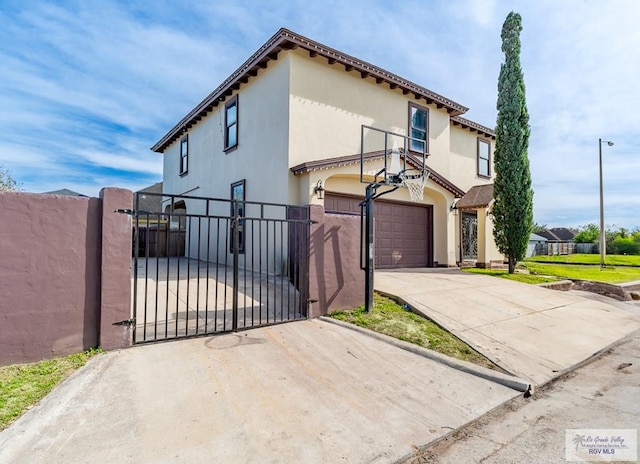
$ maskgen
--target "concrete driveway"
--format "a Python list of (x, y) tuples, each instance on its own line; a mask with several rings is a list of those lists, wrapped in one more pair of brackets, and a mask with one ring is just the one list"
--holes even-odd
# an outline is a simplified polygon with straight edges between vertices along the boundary
[[(144, 258), (137, 259), (137, 279), (132, 278), (132, 283), (137, 289), (135, 301), (137, 311), (135, 337), (137, 342), (153, 341), (231, 331), (232, 327), (233, 276), (231, 267), (223, 264), (180, 257)], [(287, 276), (276, 276), (256, 273), (241, 269), (238, 274), (238, 328), (242, 329), (282, 321), (303, 319), (301, 296)]]
[(377, 271), (375, 275), (375, 290), (398, 297), (413, 308), (456, 335), (510, 373), (539, 385), (549, 381), (640, 328), (640, 318), (611, 304), (569, 293), (492, 277), (445, 269)]
[(353, 330), (316, 319), (290, 323), (231, 334), (142, 346), (98, 356), (8, 429), (0, 433), (0, 462), (5, 463), (295, 463), (390, 463), (398, 461), (521, 393), (506, 387), (457, 370)]

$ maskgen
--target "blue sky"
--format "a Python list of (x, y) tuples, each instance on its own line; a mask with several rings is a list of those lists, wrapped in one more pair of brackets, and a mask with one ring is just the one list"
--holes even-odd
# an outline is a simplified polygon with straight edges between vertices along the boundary
[(104, 186), (119, 186), (136, 190), (162, 179), (162, 158), (149, 148), (282, 26), (375, 64), (471, 108), (464, 116), (489, 127), (495, 127), (497, 78), (502, 60), (500, 30), (506, 15), (513, 10), (523, 15), (522, 56), (532, 132), (529, 151), (534, 189), (534, 220), (553, 226), (575, 226), (599, 221), (598, 138), (615, 141), (614, 147), (603, 146), (606, 224), (631, 228), (640, 226), (640, 146), (638, 109), (640, 105), (640, 3), (635, 0), (535, 0), (367, 1), (363, 0), (251, 1), (61, 1), (53, 2), (0, 0), (0, 164), (9, 169), (25, 190), (36, 192), (68, 188), (94, 197)]

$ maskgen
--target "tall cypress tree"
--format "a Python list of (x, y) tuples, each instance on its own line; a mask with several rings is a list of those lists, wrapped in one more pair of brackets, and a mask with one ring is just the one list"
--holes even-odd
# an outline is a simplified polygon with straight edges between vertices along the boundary
[(494, 226), (493, 233), (497, 247), (509, 260), (509, 273), (514, 273), (516, 263), (525, 257), (527, 247), (533, 225), (533, 196), (528, 156), (528, 143), (530, 134), (529, 117), (526, 105), (524, 80), (520, 62), (520, 33), (522, 29), (521, 18), (518, 13), (511, 12), (507, 17), (502, 28), (502, 50), (505, 54), (505, 60), (501, 67), (498, 84), (496, 141), (494, 155), (495, 178), (494, 183), (494, 195), (495, 201), (493, 206)]

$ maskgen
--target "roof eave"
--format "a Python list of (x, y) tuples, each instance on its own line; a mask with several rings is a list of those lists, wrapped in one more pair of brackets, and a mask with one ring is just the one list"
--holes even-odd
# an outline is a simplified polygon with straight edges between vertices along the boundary
[(282, 51), (295, 49), (299, 47), (308, 50), (310, 57), (321, 56), (326, 58), (330, 64), (338, 63), (344, 66), (347, 72), (354, 70), (360, 72), (362, 78), (371, 77), (375, 78), (377, 84), (388, 83), (391, 89), (400, 88), (405, 95), (413, 93), (416, 99), (424, 98), (428, 104), (434, 104), (439, 108), (445, 108), (452, 118), (466, 112), (468, 108), (427, 89), (376, 66), (326, 46), (286, 29), (282, 28), (262, 46), (221, 84), (197, 105), (151, 148), (155, 152), (162, 153), (176, 139), (209, 113), (243, 84), (248, 82), (249, 77), (256, 77), (259, 69), (264, 69), (269, 61), (278, 59), (277, 55)]
[(467, 129), (473, 132), (478, 132), (478, 134), (484, 135), (491, 138), (495, 140), (496, 136), (495, 131), (487, 127), (470, 120), (457, 115), (450, 117), (451, 121), (453, 122), (454, 126), (459, 126), (463, 129)]
[[(360, 163), (361, 157), (360, 153), (355, 155), (349, 155), (302, 163), (289, 169), (295, 175), (300, 175), (315, 171), (334, 168), (349, 165), (354, 165)], [(425, 167), (429, 173), (428, 178), (441, 187), (453, 194), (457, 198), (461, 198), (466, 192), (429, 167)], [(366, 153), (362, 155), (363, 161), (371, 161), (385, 157), (385, 150)], [(415, 167), (420, 167), (421, 161), (409, 153), (406, 156), (406, 160)], [(405, 156), (402, 152), (401, 156)]]

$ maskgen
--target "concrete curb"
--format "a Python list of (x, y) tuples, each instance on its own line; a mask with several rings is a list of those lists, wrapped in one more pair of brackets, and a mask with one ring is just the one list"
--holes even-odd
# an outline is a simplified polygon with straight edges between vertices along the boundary
[(318, 318), (323, 321), (341, 326), (345, 328), (359, 332), (373, 338), (375, 338), (405, 350), (432, 360), (469, 374), (497, 383), (517, 391), (527, 394), (533, 394), (533, 385), (529, 382), (522, 379), (497, 372), (474, 364), (459, 360), (413, 344), (348, 323), (324, 316)]
[(572, 290), (573, 286), (573, 280), (562, 280), (555, 282), (549, 282), (543, 283), (536, 285), (539, 287), (546, 288), (559, 291), (568, 291)]
[(632, 300), (630, 293), (626, 288), (620, 285), (594, 281), (574, 279), (573, 282), (573, 289), (581, 290), (595, 293), (623, 301), (627, 301)]
[[(469, 340), (462, 334), (456, 334), (454, 329), (443, 322), (435, 320), (429, 317), (429, 315), (417, 308), (408, 301), (394, 294), (377, 290), (381, 294), (397, 302), (398, 304), (405, 305), (415, 314), (427, 319), (442, 329), (452, 334), (468, 345), (473, 349), (488, 359), (507, 373), (507, 374), (516, 378), (514, 374), (510, 372), (509, 367), (504, 365), (501, 360), (497, 359), (490, 353), (483, 352), (482, 348), (476, 345), (473, 340)], [(530, 386), (528, 393), (532, 395), (534, 388), (534, 384), (527, 380), (519, 379), (524, 382), (527, 382)]]

